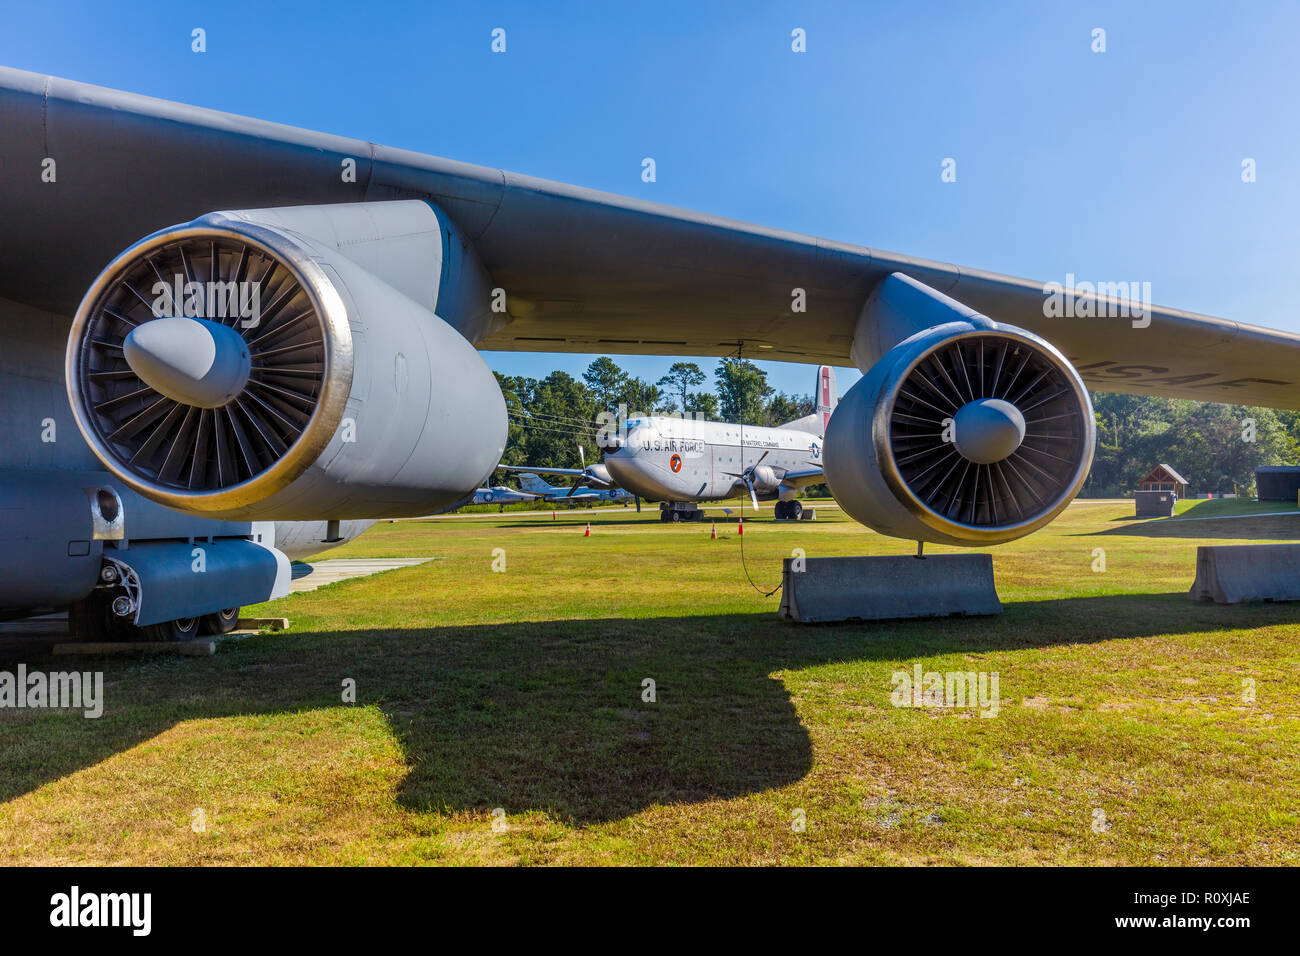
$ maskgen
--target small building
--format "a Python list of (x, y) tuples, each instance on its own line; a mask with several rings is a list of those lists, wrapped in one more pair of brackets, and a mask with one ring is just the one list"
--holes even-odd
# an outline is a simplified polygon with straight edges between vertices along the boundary
[(1138, 487), (1139, 492), (1171, 492), (1181, 499), (1187, 498), (1188, 482), (1168, 464), (1159, 464), (1140, 480)]
[(1257, 496), (1259, 501), (1274, 501), (1296, 503), (1300, 493), (1300, 466), (1260, 466), (1255, 469)]

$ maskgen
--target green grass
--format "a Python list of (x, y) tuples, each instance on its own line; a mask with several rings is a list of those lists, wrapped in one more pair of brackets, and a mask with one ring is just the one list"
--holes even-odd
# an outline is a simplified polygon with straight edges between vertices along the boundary
[[(105, 670), (107, 710), (97, 722), (67, 713), (0, 711), (0, 861), (7, 863), (659, 863), (1293, 864), (1300, 861), (1300, 651), (1300, 605), (1208, 606), (1187, 600), (1197, 543), (1300, 539), (1300, 520), (1290, 517), (1201, 522), (1133, 522), (1131, 504), (1078, 502), (1046, 531), (992, 551), (1005, 611), (1000, 617), (800, 628), (777, 621), (777, 597), (764, 598), (745, 580), (735, 523), (670, 526), (623, 508), (546, 517), (459, 517), (382, 524), (327, 557), (437, 555), (441, 560), (290, 597), (253, 611), (293, 619), (290, 632), (225, 643), (211, 659), (101, 659), (78, 664)], [(826, 509), (815, 523), (745, 522), (744, 559), (760, 587), (777, 584), (780, 559), (800, 547), (809, 555), (910, 553), (914, 545), (880, 537)], [(893, 672), (923, 670), (998, 672), (1001, 710), (988, 720), (969, 710), (892, 707)], [(341, 702), (343, 681), (356, 680), (357, 703)], [(656, 681), (657, 701), (642, 702), (644, 679)], [(207, 816), (204, 833), (190, 828), (195, 809)], [(504, 549), (505, 571), (493, 572), (494, 550)], [(1255, 702), (1243, 699), (1244, 680), (1254, 681)], [(69, 668), (65, 657), (28, 665)]]
[(1175, 502), (1176, 517), (1227, 517), (1231, 516), (1295, 512), (1299, 510), (1296, 502), (1257, 501), (1253, 499), (1242, 498), (1238, 499), (1188, 499)]

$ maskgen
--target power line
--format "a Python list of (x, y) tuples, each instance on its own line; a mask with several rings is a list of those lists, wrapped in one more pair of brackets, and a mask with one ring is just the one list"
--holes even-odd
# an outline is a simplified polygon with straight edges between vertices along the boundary
[[(765, 598), (775, 595), (782, 588), (782, 583), (778, 583), (776, 587), (766, 592), (756, 584), (748, 569), (744, 551), (744, 537), (743, 530), (739, 537), (742, 568), (750, 585)], [(746, 470), (744, 464), (745, 447), (744, 438), (744, 411), (742, 408), (738, 423), (742, 474)], [(738, 342), (736, 357), (738, 361), (743, 361), (743, 340)], [(742, 495), (740, 509), (742, 526), (743, 520), (745, 495)], [(747, 486), (746, 491), (750, 490)]]

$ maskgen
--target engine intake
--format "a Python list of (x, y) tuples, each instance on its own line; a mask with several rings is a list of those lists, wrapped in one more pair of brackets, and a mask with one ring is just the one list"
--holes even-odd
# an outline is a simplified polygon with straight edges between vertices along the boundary
[[(421, 201), (218, 213), (155, 233), (123, 252), (90, 287), (74, 319), (67, 352), (67, 387), (78, 426), (95, 454), (122, 480), (155, 502), (211, 517), (285, 520), (374, 518), (426, 513), (457, 499), (491, 473), (505, 444), (505, 404), (490, 370), (467, 340), (435, 314), (442, 234), (435, 212)], [(379, 277), (373, 263), (384, 261), (398, 273)]]
[(966, 545), (991, 545), (1016, 539), (1046, 525), (1072, 500), (1090, 471), (1096, 432), (1087, 388), (1069, 362), (1051, 344), (1021, 329), (986, 323), (952, 322), (920, 332), (889, 351), (846, 395), (831, 418), (824, 441), (825, 476), (838, 502), (853, 518), (883, 533), (916, 540)]

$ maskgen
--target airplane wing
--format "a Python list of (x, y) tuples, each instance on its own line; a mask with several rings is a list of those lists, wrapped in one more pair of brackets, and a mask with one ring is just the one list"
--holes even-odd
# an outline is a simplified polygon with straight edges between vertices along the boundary
[(586, 474), (583, 469), (569, 468), (554, 468), (530, 466), (520, 466), (498, 465), (498, 470), (528, 473), (554, 474), (581, 477)]
[(796, 471), (787, 471), (782, 478), (783, 483), (799, 487), (825, 482), (825, 475), (821, 468)]
[[(743, 344), (748, 356), (816, 364), (846, 365), (861, 306), (875, 285), (890, 273), (901, 272), (994, 319), (1027, 329), (1058, 346), (1094, 389), (1300, 409), (1300, 336), (1169, 308), (1153, 307), (1145, 328), (1123, 320), (1090, 321), (1046, 316), (1043, 283), (779, 230), (474, 165), (15, 70), (0, 69), (0, 162), (0, 296), (70, 316), (84, 290), (112, 257), (145, 234), (216, 210), (421, 198), (438, 204), (472, 242), (495, 284), (507, 291), (509, 311), (474, 341), (482, 349), (724, 356)], [(57, 160), (57, 185), (40, 180), (46, 159)], [(794, 289), (805, 290), (806, 312), (791, 312)], [(340, 177), (340, 165), (354, 162), (353, 182)]]

